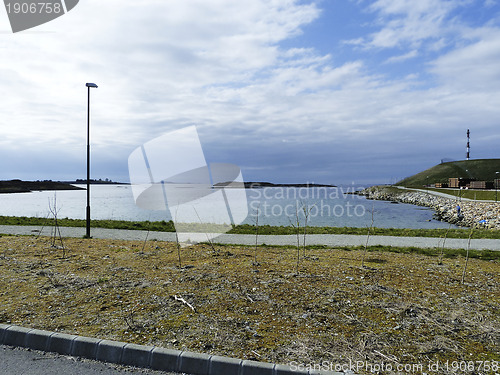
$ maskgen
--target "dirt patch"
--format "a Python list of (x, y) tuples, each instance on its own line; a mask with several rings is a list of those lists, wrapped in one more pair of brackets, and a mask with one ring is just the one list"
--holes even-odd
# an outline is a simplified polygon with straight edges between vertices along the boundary
[[(469, 259), (465, 283), (461, 284), (464, 258), (446, 259), (439, 266), (437, 258), (413, 254), (372, 253), (365, 263), (368, 267), (360, 268), (363, 252), (334, 249), (315, 249), (301, 255), (299, 273), (296, 273), (297, 249), (259, 247), (255, 263), (253, 248), (241, 246), (212, 247), (207, 245), (192, 245), (181, 248), (180, 267), (176, 244), (156, 241), (143, 242), (87, 239), (64, 239), (65, 259), (49, 238), (19, 237), (0, 237), (0, 322), (81, 335), (286, 364), (342, 364), (359, 361), (368, 364), (427, 364), (438, 361), (442, 364), (458, 361), (500, 361), (500, 262)], [(365, 373), (367, 369), (358, 369), (357, 373)], [(446, 374), (446, 367), (438, 372)]]

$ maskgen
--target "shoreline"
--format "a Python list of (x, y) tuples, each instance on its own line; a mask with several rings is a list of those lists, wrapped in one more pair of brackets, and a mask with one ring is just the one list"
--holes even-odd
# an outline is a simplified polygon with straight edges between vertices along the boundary
[[(492, 229), (500, 230), (500, 203), (457, 199), (434, 195), (432, 193), (417, 191), (404, 191), (393, 187), (383, 186), (373, 186), (358, 192), (358, 195), (364, 196), (368, 199), (389, 201), (410, 204), (432, 208), (435, 212), (434, 217), (438, 220), (463, 227), (468, 227)], [(456, 207), (460, 206), (460, 212)]]

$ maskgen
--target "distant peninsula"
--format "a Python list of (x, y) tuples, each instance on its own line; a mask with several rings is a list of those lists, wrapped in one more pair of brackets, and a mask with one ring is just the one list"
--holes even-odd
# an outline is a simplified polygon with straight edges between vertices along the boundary
[(17, 180), (8, 180), (0, 181), (0, 193), (26, 193), (35, 191), (56, 190), (82, 190), (82, 188), (63, 182), (55, 182), (50, 180), (38, 181), (24, 181), (15, 179)]
[[(0, 194), (5, 193), (26, 193), (36, 191), (46, 191), (69, 190), (85, 190), (85, 187), (75, 186), (76, 185), (85, 185), (87, 181), (86, 179), (77, 179), (73, 181), (55, 181), (49, 180), (25, 181), (17, 179), (11, 180), (0, 180)], [(124, 185), (129, 183), (114, 182), (108, 179), (92, 179), (88, 182), (93, 185), (100, 184), (105, 184)]]
[[(130, 185), (130, 183), (120, 182), (116, 182), (107, 178), (105, 179), (90, 179), (90, 184), (94, 185), (98, 184), (109, 185), (109, 184), (114, 185)], [(86, 184), (88, 180), (84, 179), (77, 179), (74, 181), (59, 181), (66, 184), (75, 184), (79, 185)]]
[(247, 189), (264, 188), (274, 187), (297, 188), (313, 188), (324, 187), (333, 188), (337, 186), (333, 185), (324, 184), (306, 183), (302, 183), (286, 184), (266, 182), (224, 182), (220, 183), (214, 184), (214, 187), (225, 187), (225, 186), (237, 188), (241, 188), (243, 187)]

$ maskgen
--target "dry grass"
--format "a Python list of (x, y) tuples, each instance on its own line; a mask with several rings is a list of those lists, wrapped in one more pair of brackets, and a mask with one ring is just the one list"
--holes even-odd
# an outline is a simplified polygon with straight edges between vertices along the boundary
[(143, 242), (85, 239), (64, 239), (66, 258), (62, 259), (62, 250), (51, 247), (50, 238), (18, 237), (0, 237), (0, 272), (2, 283), (0, 294), (0, 322), (75, 334), (287, 364), (291, 362), (308, 363), (359, 361), (406, 363), (427, 363), (431, 361), (500, 360), (500, 262), (470, 259), (465, 286), (461, 282), (464, 258), (444, 259), (440, 266), (437, 258), (413, 254), (397, 254), (386, 252), (369, 253), (365, 260), (366, 268), (360, 268), (362, 252), (333, 249), (308, 250), (309, 257), (300, 261), (299, 274), (296, 273), (296, 248), (258, 248), (257, 263), (253, 262), (255, 248), (231, 246), (214, 249), (206, 245), (185, 246), (182, 250), (182, 268), (178, 267), (176, 243), (150, 241), (143, 247)]

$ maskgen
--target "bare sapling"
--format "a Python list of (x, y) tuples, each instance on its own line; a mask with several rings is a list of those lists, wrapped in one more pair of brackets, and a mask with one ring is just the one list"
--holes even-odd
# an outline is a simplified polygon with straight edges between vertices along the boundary
[(374, 222), (374, 205), (372, 205), (371, 216), (371, 223), (369, 227), (368, 228), (367, 236), (364, 248), (364, 250), (362, 258), (362, 267), (365, 267), (364, 263), (370, 236), (371, 232), (373, 228)]
[[(211, 238), (207, 232), (205, 232), (205, 235), (210, 246), (213, 252), (213, 255), (219, 255), (219, 251), (217, 250), (216, 249), (214, 244)], [(196, 208), (193, 207), (194, 210), (199, 220), (201, 225), (203, 226), (203, 223), (196, 209)]]
[(144, 251), (148, 237), (150, 232), (150, 227), (151, 223), (148, 219), (147, 232), (143, 243), (142, 250), (143, 251)]
[(295, 218), (295, 222), (293, 221), (289, 218), (290, 223), (295, 229), (297, 241), (297, 256), (296, 271), (297, 275), (299, 273), (300, 253), (300, 233), (301, 235), (300, 226), (299, 209), (298, 204), (298, 200), (296, 203)]
[[(178, 256), (179, 268), (182, 268), (181, 257), (181, 248), (179, 240), (177, 228), (176, 228), (174, 224), (175, 237), (176, 239), (177, 254)], [(178, 205), (176, 208), (175, 219), (175, 223), (177, 220)]]
[(140, 331), (140, 327), (139, 326), (135, 321), (135, 312), (133, 311), (130, 312), (125, 314), (123, 318), (125, 322), (131, 331)]
[(56, 243), (57, 239), (59, 239), (61, 245), (60, 248), (62, 249), (63, 253), (62, 257), (65, 258), (65, 247), (63, 242), (61, 233), (57, 219), (57, 216), (60, 209), (57, 209), (57, 200), (56, 193), (54, 193), (54, 198), (53, 207), (52, 205), (49, 198), (49, 210), (52, 215), (54, 219), (54, 225), (52, 233), (51, 242), (51, 247), (53, 248), (57, 248)]
[(177, 250), (178, 260), (179, 264), (179, 268), (182, 268), (181, 257), (181, 250), (180, 252), (181, 247), (180, 245), (177, 231), (175, 231), (176, 244)]
[(259, 220), (259, 208), (258, 206), (256, 210), (255, 229), (255, 241), (254, 260), (254, 265), (258, 265), (257, 258), (258, 242), (258, 238)]
[(441, 249), (438, 260), (438, 265), (442, 265), (443, 264), (443, 260), (445, 245), (446, 240), (452, 224), (450, 223), (448, 228), (444, 235), (443, 242), (441, 248)]
[(468, 264), (469, 258), (470, 245), (472, 236), (474, 231), (474, 227), (472, 225), (468, 239), (467, 246), (466, 254), (466, 258), (462, 275), (461, 283), (464, 284), (466, 272)]
[(305, 259), (306, 255), (306, 240), (308, 224), (309, 215), (310, 215), (312, 208), (306, 203), (305, 205), (303, 202), (302, 207), (304, 214), (305, 219), (304, 220), (303, 242), (303, 256)]

